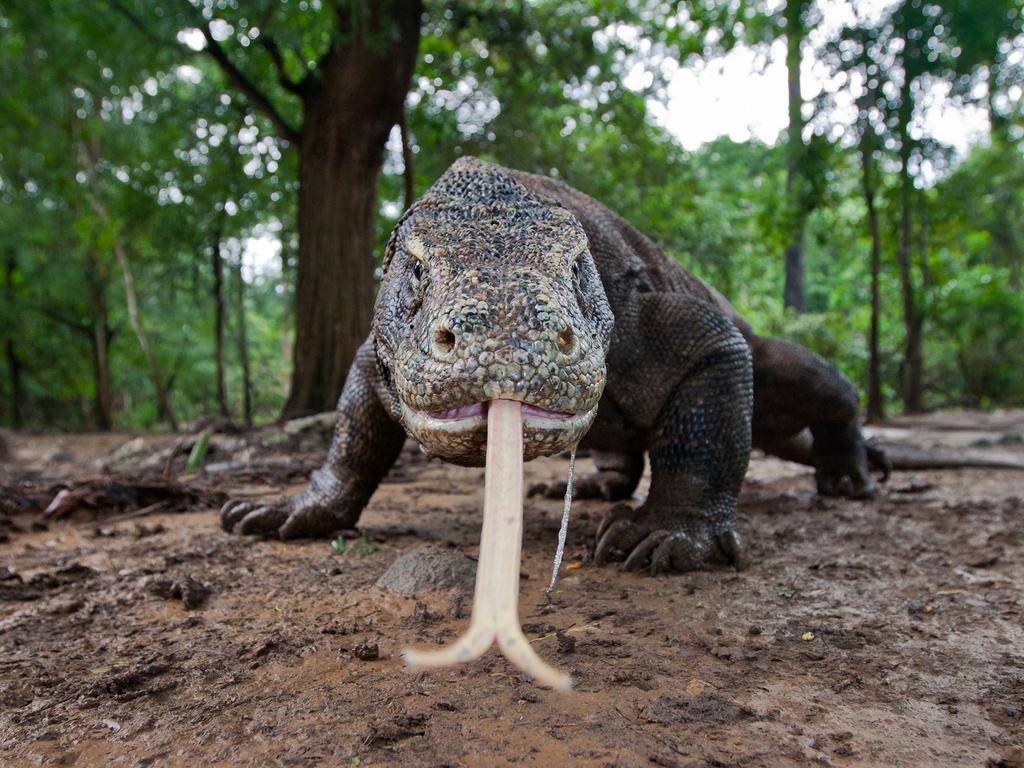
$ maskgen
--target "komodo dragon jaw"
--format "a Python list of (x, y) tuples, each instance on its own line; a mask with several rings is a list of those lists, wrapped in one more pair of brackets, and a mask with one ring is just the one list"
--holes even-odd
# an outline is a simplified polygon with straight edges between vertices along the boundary
[(378, 365), (395, 417), (428, 453), (458, 464), (483, 465), (486, 446), (486, 401), (507, 398), (523, 402), (524, 459), (553, 454), (578, 443), (593, 423), (606, 380), (606, 356), (614, 320), (580, 221), (564, 207), (472, 159), (454, 164), (404, 216), (389, 241), (373, 326)]

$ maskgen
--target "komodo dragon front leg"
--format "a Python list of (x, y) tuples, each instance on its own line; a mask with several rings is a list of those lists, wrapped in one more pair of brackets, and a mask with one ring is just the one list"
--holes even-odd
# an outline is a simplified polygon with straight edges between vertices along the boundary
[(349, 372), (338, 405), (338, 421), (330, 450), (324, 465), (313, 473), (308, 489), (266, 504), (243, 499), (229, 501), (220, 512), (223, 529), (244, 534), (275, 535), (282, 539), (321, 537), (355, 525), (371, 496), (400, 453), (405, 437), (403, 428), (390, 417), (379, 396), (376, 365), (372, 342), (369, 338), (360, 348)]
[(618, 319), (617, 330), (638, 341), (620, 347), (626, 359), (613, 360), (609, 370), (634, 372), (617, 381), (609, 379), (613, 396), (631, 393), (633, 423), (649, 431), (648, 449), (652, 474), (650, 493), (644, 504), (635, 510), (623, 504), (615, 506), (599, 527), (595, 555), (597, 564), (624, 559), (627, 570), (648, 569), (652, 573), (698, 569), (712, 563), (737, 563), (742, 552), (735, 528), (735, 505), (749, 460), (752, 401), (752, 378), (749, 348), (730, 320), (710, 305), (683, 295), (654, 293), (638, 296), (634, 309)]

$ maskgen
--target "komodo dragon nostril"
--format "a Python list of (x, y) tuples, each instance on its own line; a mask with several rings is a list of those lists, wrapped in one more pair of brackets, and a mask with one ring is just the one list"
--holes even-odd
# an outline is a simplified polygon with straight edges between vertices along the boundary
[(569, 355), (576, 349), (576, 336), (571, 326), (566, 326), (559, 334), (557, 340), (557, 344), (560, 352), (565, 355)]
[(439, 326), (434, 331), (432, 339), (433, 348), (436, 354), (443, 356), (447, 356), (453, 351), (455, 344), (455, 337), (451, 330), (443, 326)]

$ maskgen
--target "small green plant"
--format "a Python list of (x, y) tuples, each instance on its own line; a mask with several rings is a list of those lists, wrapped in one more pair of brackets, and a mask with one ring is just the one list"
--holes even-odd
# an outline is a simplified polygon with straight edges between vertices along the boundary
[(360, 532), (360, 539), (352, 543), (347, 542), (342, 534), (332, 541), (331, 548), (336, 554), (343, 555), (352, 553), (357, 554), (366, 554), (375, 552), (379, 549), (379, 545), (371, 540), (369, 532), (364, 529)]
[(210, 440), (212, 432), (212, 427), (206, 427), (200, 434), (196, 440), (186, 462), (184, 474), (190, 474), (195, 472), (202, 464), (210, 446)]

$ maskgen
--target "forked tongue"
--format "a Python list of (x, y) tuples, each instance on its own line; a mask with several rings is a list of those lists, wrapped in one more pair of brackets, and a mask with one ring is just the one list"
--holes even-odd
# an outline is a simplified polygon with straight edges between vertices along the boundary
[(403, 657), (409, 666), (415, 668), (433, 668), (468, 662), (482, 656), (495, 640), (508, 661), (540, 684), (562, 691), (571, 689), (571, 677), (543, 661), (535, 652), (521, 629), (518, 614), (519, 581), (523, 519), (523, 445), (521, 403), (509, 400), (491, 400), (488, 405), (488, 434), (486, 458), (484, 511), (473, 608), (469, 629), (455, 643), (437, 651), (403, 650)]

